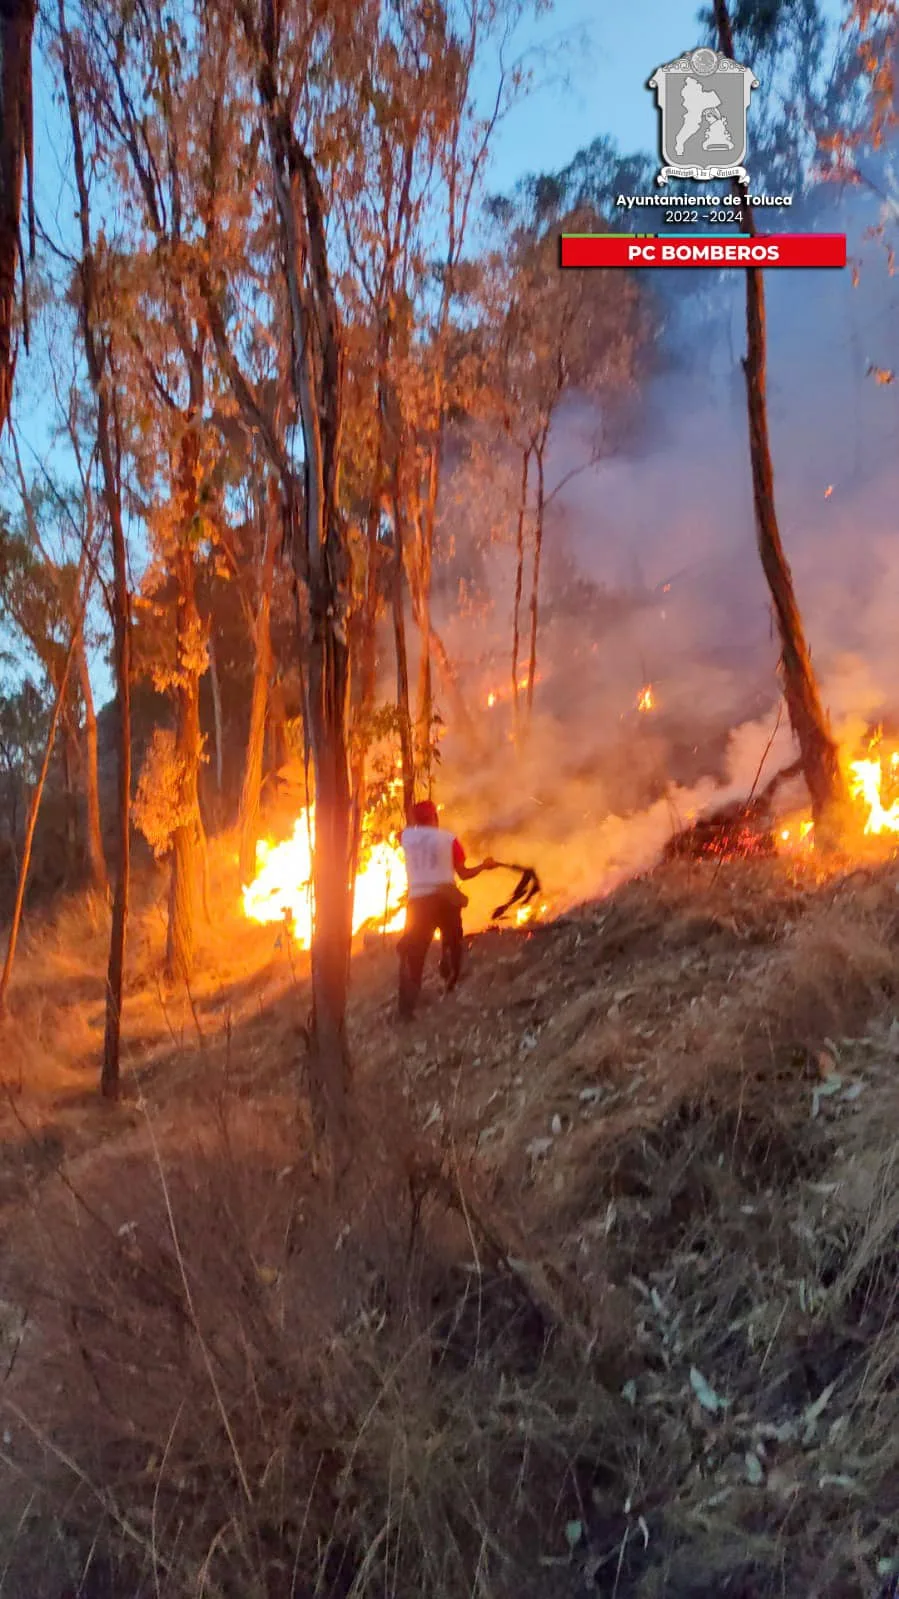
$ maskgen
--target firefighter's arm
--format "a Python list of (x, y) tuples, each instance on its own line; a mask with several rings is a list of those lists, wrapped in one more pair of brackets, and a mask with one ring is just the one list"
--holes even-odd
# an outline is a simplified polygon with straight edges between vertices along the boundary
[(478, 876), (483, 872), (494, 869), (497, 863), (490, 857), (486, 857), (484, 861), (476, 865), (460, 864), (456, 866), (457, 876), (465, 882)]

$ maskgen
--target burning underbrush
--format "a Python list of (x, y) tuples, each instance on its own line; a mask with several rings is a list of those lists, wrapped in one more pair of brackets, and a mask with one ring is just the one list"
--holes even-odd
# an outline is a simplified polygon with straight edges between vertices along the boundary
[[(802, 859), (674, 863), (554, 923), (474, 938), (467, 982), (401, 1033), (391, 1023), (392, 960), (374, 949), (358, 963), (352, 1029), (361, 1103), (357, 1164), (338, 1208), (310, 1172), (308, 1128), (293, 1078), (305, 998), (291, 982), (278, 1002), (145, 1076), (142, 1101), (90, 1148), (69, 1151), (64, 1117), (56, 1110), (57, 1156), (6, 1214), (4, 1281), (3, 1555), (10, 1594), (330, 1599), (451, 1599), (615, 1595), (620, 1599), (875, 1597), (899, 1558), (899, 1421), (895, 1262), (899, 1246), (897, 869), (890, 865), (839, 876)], [(26, 1147), (38, 1108), (24, 1097), (6, 1119)]]
[[(288, 922), (296, 944), (305, 950), (311, 946), (313, 913), (312, 888), (312, 854), (314, 843), (314, 806), (302, 811), (289, 838), (281, 843), (261, 841), (257, 847), (257, 870), (253, 881), (242, 889), (243, 910), (248, 918), (262, 924)], [(354, 884), (353, 935), (375, 928), (385, 934), (401, 929), (407, 884), (403, 855), (396, 842), (364, 840), (359, 869)]]
[[(691, 807), (682, 821), (672, 803), (660, 854), (663, 861), (741, 858), (762, 859), (780, 855), (811, 860), (815, 851), (814, 825), (806, 804), (800, 763), (792, 762), (759, 787), (757, 780), (748, 795), (696, 811)], [(289, 836), (264, 838), (258, 845), (255, 877), (240, 890), (243, 915), (257, 925), (287, 926), (295, 946), (304, 950), (310, 947), (312, 932), (312, 855), (314, 836), (314, 807), (298, 800), (299, 778), (284, 782), (295, 808), (281, 828)], [(882, 733), (872, 731), (860, 747), (843, 751), (842, 762), (851, 805), (848, 850), (861, 861), (882, 858), (899, 832), (899, 750), (883, 744)], [(398, 840), (399, 822), (388, 826), (374, 811), (365, 817), (354, 889), (353, 936), (396, 934), (402, 928), (407, 885), (404, 861)], [(544, 893), (511, 910), (513, 925), (524, 926), (577, 901), (578, 895), (568, 893), (564, 858), (543, 885)], [(595, 892), (602, 889), (608, 866), (600, 825), (590, 828), (588, 812), (570, 844), (578, 858), (577, 881), (594, 860)], [(607, 829), (631, 835), (641, 866), (648, 866), (653, 855), (653, 829), (646, 828), (646, 843), (640, 846), (641, 825), (651, 812), (630, 817), (605, 817)], [(495, 879), (475, 890), (468, 926), (481, 930), (497, 918), (490, 907), (506, 896), (495, 891)], [(498, 842), (488, 820), (473, 830), (493, 853), (510, 841)], [(652, 685), (645, 685), (638, 698), (637, 709), (650, 715), (657, 708)], [(552, 834), (559, 795), (543, 826)], [(549, 841), (535, 831), (533, 846), (539, 850)], [(399, 778), (392, 777), (391, 789), (402, 788)]]

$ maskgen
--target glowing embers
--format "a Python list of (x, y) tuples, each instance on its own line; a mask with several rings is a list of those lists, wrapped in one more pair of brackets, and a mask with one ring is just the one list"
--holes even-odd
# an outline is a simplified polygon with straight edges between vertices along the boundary
[(688, 826), (680, 829), (668, 842), (663, 851), (663, 859), (668, 861), (737, 858), (770, 858), (777, 853), (775, 838), (764, 807), (749, 803), (736, 803), (720, 808), (697, 819)]
[[(508, 701), (516, 695), (524, 695), (528, 689), (529, 677), (526, 672), (517, 679), (514, 689), (491, 688), (486, 693), (484, 703), (487, 709), (493, 709), (498, 705)], [(535, 686), (541, 682), (542, 675), (538, 670), (533, 678)]]
[(807, 853), (814, 848), (814, 824), (807, 816), (796, 820), (791, 820), (781, 825), (778, 834), (778, 848), (784, 853)]
[(522, 927), (538, 921), (546, 914), (548, 907), (545, 903), (538, 904), (535, 900), (519, 907), (515, 910), (514, 923), (516, 928)]

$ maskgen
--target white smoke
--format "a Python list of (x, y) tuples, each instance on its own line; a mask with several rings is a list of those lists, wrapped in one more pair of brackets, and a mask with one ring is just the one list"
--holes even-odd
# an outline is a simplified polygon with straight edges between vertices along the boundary
[[(505, 690), (510, 676), (512, 562), (508, 548), (489, 556), (490, 615), (445, 624), (453, 652), (469, 662), (465, 690), (475, 702), (485, 748), (475, 761), (454, 726), (444, 742), (441, 792), (450, 822), (492, 847), (505, 843), (541, 862), (548, 892), (560, 899), (582, 898), (649, 864), (679, 820), (749, 791), (778, 714), (777, 647), (755, 543), (743, 378), (745, 290), (742, 274), (734, 271), (715, 293), (716, 318), (693, 320), (694, 357), (652, 384), (642, 442), (575, 476), (559, 496), (546, 523), (546, 570), (563, 545), (580, 572), (597, 584), (643, 597), (605, 620), (592, 637), (584, 621), (558, 616), (542, 629), (533, 733), (518, 759), (512, 751), (508, 700), (482, 715), (488, 678)], [(866, 193), (833, 191), (814, 229), (847, 233), (853, 270), (767, 272), (769, 413), (778, 517), (823, 694), (838, 738), (847, 740), (899, 707), (899, 543), (896, 536), (898, 389), (867, 372), (899, 370), (897, 296), (883, 241), (868, 235), (881, 216)], [(577, 465), (585, 431), (569, 411), (552, 442), (548, 487)], [(463, 541), (478, 518), (494, 517), (486, 483), (469, 499), (457, 483), (444, 509)], [(795, 756), (784, 717), (764, 768), (769, 777)], [(659, 709), (649, 716), (636, 713), (636, 696), (651, 681)], [(514, 472), (502, 475), (507, 499), (514, 491)], [(793, 211), (788, 226), (801, 231), (802, 217)]]

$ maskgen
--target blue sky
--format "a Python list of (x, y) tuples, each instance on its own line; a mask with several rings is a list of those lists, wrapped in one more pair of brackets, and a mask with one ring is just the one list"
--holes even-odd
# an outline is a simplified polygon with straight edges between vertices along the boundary
[[(655, 68), (698, 43), (702, 34), (697, 21), (700, 0), (559, 0), (551, 13), (523, 31), (539, 73), (541, 57), (555, 61), (548, 84), (512, 113), (500, 131), (495, 148), (493, 176), (496, 189), (506, 190), (525, 172), (557, 170), (600, 133), (611, 136), (625, 154), (640, 150), (656, 153), (658, 138), (658, 115), (654, 94), (645, 85)], [(846, 11), (840, 0), (823, 0), (822, 13), (835, 20)]]
[(495, 149), (494, 175), (503, 190), (525, 172), (556, 170), (600, 133), (611, 135), (623, 150), (656, 149), (657, 121), (654, 94), (644, 86), (656, 67), (696, 44), (701, 33), (696, 21), (699, 0), (595, 0), (559, 0), (553, 11), (526, 30), (536, 72), (550, 62), (550, 81), (511, 114), (499, 135)]

